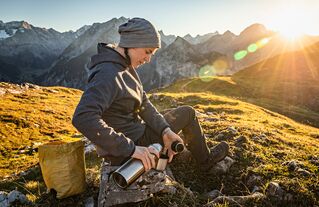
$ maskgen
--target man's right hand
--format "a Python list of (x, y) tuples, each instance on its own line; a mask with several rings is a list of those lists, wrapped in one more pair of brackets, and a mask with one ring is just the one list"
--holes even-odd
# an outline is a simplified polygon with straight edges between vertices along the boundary
[(146, 172), (147, 171), (151, 169), (156, 167), (155, 158), (154, 154), (155, 155), (159, 158), (159, 153), (155, 148), (151, 146), (147, 147), (140, 146), (136, 146), (133, 155), (130, 157), (141, 160), (144, 166)]

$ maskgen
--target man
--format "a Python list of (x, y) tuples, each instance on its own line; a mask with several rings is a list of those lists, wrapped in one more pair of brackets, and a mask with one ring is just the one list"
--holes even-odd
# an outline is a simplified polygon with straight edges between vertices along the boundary
[[(119, 26), (120, 41), (118, 46), (114, 47), (101, 43), (98, 44), (98, 54), (93, 56), (89, 64), (90, 72), (88, 80), (88, 84), (75, 111), (72, 122), (79, 131), (96, 145), (98, 154), (111, 162), (112, 165), (119, 165), (131, 157), (138, 159), (142, 161), (146, 171), (155, 166), (155, 162), (150, 153), (154, 153), (159, 156), (153, 148), (147, 146), (153, 143), (159, 143), (163, 145), (165, 150), (167, 150), (170, 162), (175, 154), (170, 145), (175, 141), (185, 142), (198, 164), (203, 170), (207, 171), (217, 162), (221, 160), (227, 155), (229, 147), (226, 142), (222, 142), (210, 151), (205, 142), (205, 137), (197, 119), (193, 108), (188, 106), (182, 106), (162, 116), (151, 103), (147, 97), (138, 75), (135, 70), (141, 65), (149, 62), (156, 51), (161, 46), (160, 35), (152, 24), (147, 20), (140, 18), (134, 18)], [(183, 140), (177, 135), (181, 129), (184, 134), (185, 140)]]

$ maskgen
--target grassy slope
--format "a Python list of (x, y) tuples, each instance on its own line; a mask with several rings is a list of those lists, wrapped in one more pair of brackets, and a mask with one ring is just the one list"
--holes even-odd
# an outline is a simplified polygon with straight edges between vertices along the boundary
[[(246, 81), (247, 83), (243, 84), (240, 82), (235, 82), (232, 77), (210, 77), (206, 78), (191, 78), (182, 80), (175, 83), (161, 90), (161, 91), (166, 92), (174, 91), (175, 92), (210, 92), (214, 94), (234, 98), (260, 106), (279, 113), (289, 117), (295, 120), (317, 127), (319, 127), (319, 112), (310, 109), (301, 105), (291, 103), (281, 99), (279, 95), (275, 98), (272, 98), (256, 93), (258, 83)], [(319, 92), (318, 83), (312, 85), (318, 88), (318, 94)], [(294, 85), (297, 86), (298, 84)]]
[[(319, 61), (318, 57), (319, 53), (319, 43), (316, 43), (302, 50), (287, 53), (283, 53), (272, 58), (267, 59), (240, 71), (234, 74), (232, 78), (237, 84), (244, 88), (249, 89), (252, 97), (260, 97), (285, 102), (294, 105), (298, 105), (310, 109), (318, 114), (319, 112), (319, 66)], [(283, 45), (283, 51), (285, 51), (285, 45)], [(319, 120), (315, 121), (319, 124)], [(287, 107), (281, 107), (284, 108), (287, 110)]]
[[(245, 195), (249, 194), (249, 189), (245, 184), (249, 175), (254, 174), (261, 175), (264, 180), (264, 187), (266, 187), (268, 182), (272, 180), (278, 180), (281, 185), (289, 192), (296, 196), (296, 204), (307, 206), (319, 201), (319, 196), (318, 165), (311, 162), (314, 157), (318, 160), (319, 148), (319, 129), (297, 123), (289, 118), (273, 112), (261, 107), (234, 99), (216, 95), (209, 93), (182, 93), (160, 92), (155, 102), (158, 108), (163, 109), (185, 104), (191, 105), (198, 111), (204, 114), (209, 114), (208, 118), (204, 116), (199, 119), (208, 138), (208, 144), (212, 146), (222, 140), (226, 140), (231, 146), (231, 155), (236, 158), (237, 163), (232, 167), (229, 174), (218, 178), (214, 177), (208, 178), (204, 176), (200, 176), (200, 173), (193, 169), (189, 170), (189, 163), (185, 163), (180, 166), (173, 167), (179, 181), (199, 192), (204, 192), (213, 189), (223, 189), (223, 193), (227, 195)], [(307, 169), (312, 172), (315, 176), (311, 177), (303, 177), (289, 171), (282, 163), (291, 160), (297, 160)], [(246, 136), (246, 141), (240, 148), (236, 143), (236, 139), (240, 136)], [(230, 126), (234, 127), (240, 132), (234, 136), (226, 130)], [(266, 140), (259, 140), (253, 138), (260, 135), (266, 135)], [(221, 133), (225, 135), (221, 138), (217, 135)], [(264, 205), (271, 205), (265, 201)], [(165, 92), (170, 89), (164, 89)]]
[[(150, 201), (140, 203), (134, 206), (148, 206), (154, 204), (161, 206), (170, 206), (174, 202), (181, 206), (189, 206), (202, 204), (208, 202), (197, 195), (213, 189), (222, 189), (222, 193), (229, 195), (249, 195), (249, 190), (245, 184), (250, 174), (257, 174), (262, 176), (263, 180), (262, 187), (266, 187), (268, 182), (272, 180), (278, 180), (285, 190), (293, 194), (295, 204), (306, 205), (314, 205), (319, 203), (318, 187), (318, 165), (311, 160), (319, 159), (319, 129), (297, 123), (290, 119), (261, 107), (233, 98), (244, 93), (234, 85), (229, 78), (220, 78), (221, 83), (225, 83), (229, 88), (216, 84), (217, 95), (210, 92), (203, 93), (199, 91), (211, 90), (214, 82), (204, 83), (195, 79), (179, 82), (168, 88), (163, 89), (151, 98), (155, 105), (161, 110), (186, 104), (192, 106), (202, 113), (199, 119), (208, 138), (208, 145), (212, 146), (222, 140), (227, 140), (231, 146), (231, 156), (237, 161), (227, 175), (206, 177), (196, 170), (195, 164), (192, 160), (188, 162), (176, 158), (172, 167), (178, 181), (195, 192), (195, 197), (187, 196), (182, 187), (178, 196), (162, 195), (156, 196)], [(72, 114), (81, 94), (78, 90), (56, 87), (44, 88), (38, 89), (32, 89), (20, 94), (7, 94), (1, 97), (1, 153), (0, 166), (7, 166), (0, 169), (1, 180), (6, 175), (25, 169), (37, 163), (37, 153), (25, 154), (18, 154), (19, 150), (38, 142), (42, 143), (51, 140), (71, 140), (76, 133), (70, 122)], [(86, 157), (89, 188), (85, 194), (58, 201), (45, 193), (45, 187), (39, 169), (35, 168), (29, 176), (8, 178), (0, 183), (0, 190), (9, 191), (16, 187), (42, 206), (48, 205), (73, 206), (82, 205), (85, 197), (92, 195), (97, 199), (100, 160), (93, 155)], [(314, 176), (304, 177), (289, 171), (282, 163), (290, 160), (298, 160), (303, 167), (311, 172)], [(238, 134), (232, 135), (226, 130), (230, 125), (238, 129)], [(240, 136), (246, 136), (245, 142), (238, 146), (235, 140)], [(261, 140), (252, 138), (264, 134), (266, 138)], [(267, 200), (262, 203), (266, 205), (274, 204), (272, 200)], [(191, 88), (193, 91), (181, 93), (180, 91), (186, 91)], [(221, 133), (225, 135), (222, 137), (216, 135)], [(227, 94), (229, 97), (221, 96)]]
[(68, 89), (61, 87), (55, 87), (24, 90), (17, 86), (1, 83), (0, 87), (12, 90), (22, 91), (18, 94), (11, 93), (7, 93), (1, 96), (0, 109), (0, 135), (1, 139), (0, 154), (0, 178), (10, 174), (24, 170), (38, 162), (37, 153), (33, 153), (32, 149), (36, 149), (38, 145), (48, 141), (59, 140), (72, 140), (71, 136), (75, 134), (76, 130), (71, 124), (71, 118), (75, 107), (81, 95), (81, 91), (73, 89)]

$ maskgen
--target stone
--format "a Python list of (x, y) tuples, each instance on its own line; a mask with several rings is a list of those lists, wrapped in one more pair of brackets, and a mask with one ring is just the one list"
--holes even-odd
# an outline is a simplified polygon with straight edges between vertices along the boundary
[(267, 138), (267, 135), (263, 134), (259, 135), (255, 135), (251, 138), (254, 140), (267, 140), (268, 136)]
[(29, 204), (30, 202), (24, 194), (16, 190), (11, 191), (8, 195), (8, 201), (10, 204), (15, 203), (25, 204)]
[(258, 192), (262, 192), (262, 188), (258, 186), (254, 186), (252, 190), (252, 193)]
[(266, 195), (269, 196), (276, 197), (282, 199), (283, 196), (285, 192), (280, 186), (277, 182), (270, 182), (268, 185), (268, 186), (266, 190)]
[(200, 111), (195, 110), (195, 114), (197, 118), (206, 118), (209, 116), (207, 114), (199, 112)]
[(232, 205), (239, 206), (246, 204), (244, 203), (259, 201), (257, 200), (264, 199), (265, 197), (265, 195), (261, 193), (257, 192), (250, 195), (244, 196), (219, 196), (212, 201), (204, 205), (204, 207), (212, 207), (217, 205), (215, 204), (223, 204), (227, 202), (230, 206), (234, 206)]
[(217, 174), (225, 174), (229, 169), (235, 162), (233, 159), (227, 156), (224, 159), (217, 163), (213, 167), (210, 171)]
[(7, 193), (3, 191), (0, 191), (0, 207), (8, 207), (9, 205)]
[(204, 121), (216, 122), (220, 120), (219, 118), (213, 117), (208, 117), (204, 119), (206, 120)]
[(162, 172), (158, 171), (152, 169), (141, 176), (133, 183), (125, 189), (118, 187), (110, 177), (111, 173), (115, 171), (119, 166), (112, 166), (108, 163), (104, 161), (101, 168), (100, 187), (98, 202), (98, 207), (104, 207), (122, 204), (142, 201), (148, 199), (152, 197), (154, 193), (161, 192), (176, 193), (176, 189), (172, 188), (174, 180), (167, 175), (166, 171)]
[(222, 194), (221, 193), (220, 191), (215, 189), (216, 190), (213, 190), (209, 192), (204, 195), (207, 199), (208, 200), (213, 200)]
[(248, 138), (245, 136), (242, 135), (240, 136), (235, 140), (236, 144), (248, 143), (246, 142), (248, 142)]
[(288, 170), (290, 171), (294, 171), (297, 167), (298, 165), (296, 161), (294, 160), (290, 161), (287, 163)]
[(34, 84), (28, 83), (23, 83), (22, 82), (21, 87), (24, 87), (26, 90), (30, 88), (31, 89), (40, 89), (40, 86)]
[(298, 167), (295, 171), (299, 174), (306, 177), (309, 176), (311, 176), (311, 173), (308, 171), (304, 169)]
[(208, 116), (209, 115), (218, 115), (216, 113), (212, 112), (206, 112)]
[(24, 91), (19, 90), (11, 89), (7, 89), (7, 92), (13, 94), (20, 94)]
[(235, 135), (239, 132), (234, 128), (236, 127), (230, 126), (226, 129), (233, 135)]
[(254, 175), (254, 174), (252, 175), (248, 178), (246, 183), (247, 185), (250, 189), (254, 187), (254, 186), (258, 186), (262, 185), (262, 177), (258, 175)]
[(219, 134), (215, 136), (215, 139), (219, 141), (224, 139), (224, 135), (225, 136), (223, 133), (219, 133)]
[(84, 201), (84, 207), (94, 207), (94, 199), (92, 196), (88, 198)]

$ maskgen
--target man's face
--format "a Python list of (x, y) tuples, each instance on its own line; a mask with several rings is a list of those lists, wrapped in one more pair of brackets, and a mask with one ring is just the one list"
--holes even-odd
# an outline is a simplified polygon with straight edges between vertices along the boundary
[(155, 53), (157, 50), (157, 48), (130, 48), (129, 51), (129, 55), (131, 59), (131, 64), (134, 69), (135, 69), (141, 65), (146, 63), (150, 62), (151, 58)]

